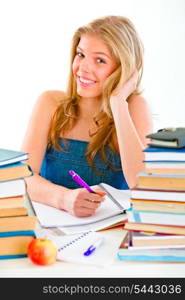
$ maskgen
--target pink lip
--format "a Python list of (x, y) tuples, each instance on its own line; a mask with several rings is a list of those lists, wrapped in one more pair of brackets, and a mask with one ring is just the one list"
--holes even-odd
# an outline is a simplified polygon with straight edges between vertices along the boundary
[(81, 78), (85, 80), (90, 80), (96, 82), (96, 80), (90, 78), (80, 75), (77, 74), (77, 77), (80, 78)]
[[(85, 87), (89, 87), (95, 84), (97, 82), (93, 80), (85, 77), (79, 76), (77, 76), (77, 80), (80, 86)], [(87, 83), (81, 82), (80, 79), (81, 78), (85, 80), (89, 80), (94, 82)]]

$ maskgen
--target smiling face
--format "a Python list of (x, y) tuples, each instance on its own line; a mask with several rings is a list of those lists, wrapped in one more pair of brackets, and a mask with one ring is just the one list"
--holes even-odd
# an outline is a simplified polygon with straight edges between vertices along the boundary
[(76, 55), (72, 64), (73, 73), (77, 86), (77, 94), (83, 98), (97, 98), (101, 96), (103, 88), (103, 85), (108, 76), (115, 70), (117, 65), (116, 61), (107, 45), (104, 43), (100, 37), (94, 34), (83, 34), (78, 45), (77, 44)]

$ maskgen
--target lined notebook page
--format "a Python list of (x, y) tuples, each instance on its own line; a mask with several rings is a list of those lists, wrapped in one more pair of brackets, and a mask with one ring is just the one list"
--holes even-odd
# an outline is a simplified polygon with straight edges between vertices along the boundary
[(32, 201), (33, 206), (41, 226), (46, 227), (59, 227), (76, 226), (88, 224), (92, 224), (101, 220), (115, 216), (121, 214), (126, 209), (130, 208), (130, 191), (120, 190), (114, 188), (106, 184), (103, 184), (109, 192), (120, 204), (122, 208), (114, 203), (108, 196), (105, 196), (105, 201), (102, 202), (100, 206), (96, 211), (95, 215), (87, 217), (80, 218), (75, 216), (70, 215), (69, 213), (43, 204)]
[[(58, 248), (58, 252), (57, 259), (63, 261), (74, 263), (87, 264), (103, 267), (109, 266), (117, 260), (117, 252), (120, 244), (123, 238), (124, 230), (119, 230), (114, 232), (114, 241), (110, 236), (111, 232), (102, 232), (104, 233), (89, 231), (84, 233), (78, 234), (68, 235), (58, 236), (60, 235), (51, 234), (51, 231), (46, 229), (36, 230), (37, 237), (41, 237), (48, 238), (54, 241)], [(88, 256), (84, 256), (84, 252), (88, 249), (88, 247), (92, 244), (98, 239), (103, 237), (103, 242), (92, 254)]]

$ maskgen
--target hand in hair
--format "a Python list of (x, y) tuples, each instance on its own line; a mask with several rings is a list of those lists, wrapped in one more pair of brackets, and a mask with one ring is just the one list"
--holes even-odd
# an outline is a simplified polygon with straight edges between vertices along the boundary
[(70, 213), (70, 214), (74, 215), (78, 217), (86, 217), (95, 214), (96, 210), (104, 199), (103, 197), (107, 194), (103, 191), (99, 190), (95, 190), (96, 193), (91, 193), (86, 190), (87, 189), (81, 188), (77, 188), (79, 189), (75, 189), (67, 191), (65, 196), (64, 205), (63, 209)]
[(127, 99), (135, 90), (137, 86), (139, 75), (138, 71), (136, 70), (133, 74), (125, 83), (121, 88), (119, 85), (118, 83), (118, 85), (115, 90), (114, 90), (110, 99), (110, 101), (116, 101), (114, 100), (122, 101)]

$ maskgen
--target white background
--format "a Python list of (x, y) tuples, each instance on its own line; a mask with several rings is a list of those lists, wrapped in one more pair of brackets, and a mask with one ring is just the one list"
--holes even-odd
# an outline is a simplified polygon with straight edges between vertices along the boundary
[(0, 147), (19, 150), (32, 109), (37, 98), (43, 91), (53, 89), (64, 90), (68, 74), (70, 42), (74, 31), (78, 27), (87, 23), (93, 19), (107, 15), (121, 15), (130, 18), (135, 25), (143, 41), (145, 48), (145, 65), (143, 82), (144, 94), (152, 109), (154, 121), (154, 128), (158, 129), (164, 126), (185, 126), (185, 6), (185, 0), (88, 0), (0, 0), (0, 113)]

